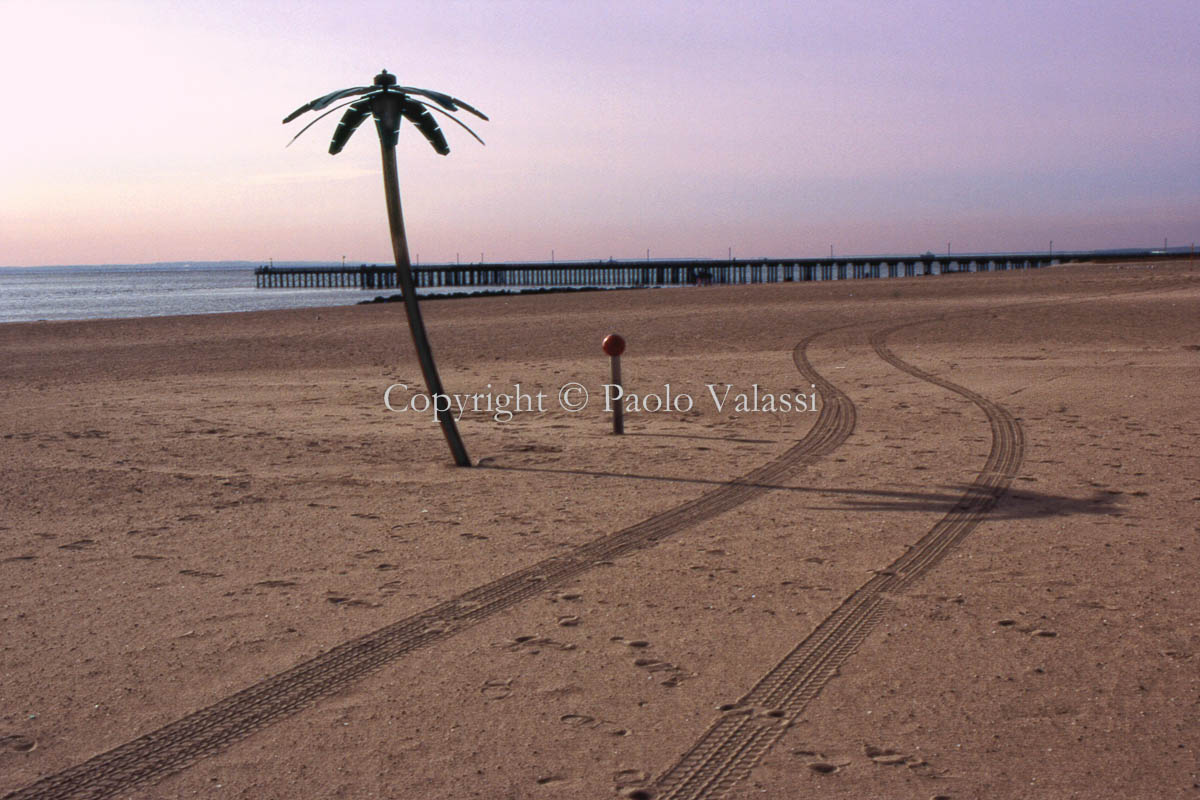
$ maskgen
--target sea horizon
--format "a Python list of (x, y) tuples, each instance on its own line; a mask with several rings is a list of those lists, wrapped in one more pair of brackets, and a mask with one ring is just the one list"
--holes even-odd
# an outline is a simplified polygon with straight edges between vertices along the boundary
[[(394, 262), (389, 257), (374, 260), (361, 258), (338, 260), (306, 259), (259, 260), (247, 259), (224, 259), (216, 260), (188, 259), (142, 262), (112, 262), (81, 264), (0, 265), (0, 270), (76, 269), (252, 269), (263, 266), (286, 267), (388, 266)], [(988, 255), (1079, 255), (1108, 256), (1128, 254), (1178, 255), (1195, 252), (1195, 243), (1173, 246), (1136, 246), (1087, 249), (988, 250), (940, 252), (931, 249), (924, 251), (895, 251), (883, 253), (834, 253), (833, 260), (913, 257), (931, 254), (940, 258), (970, 257)], [(418, 256), (414, 261), (413, 266), (443, 267), (458, 264), (488, 263), (493, 264), (584, 264), (610, 261), (635, 264), (647, 260), (642, 257), (614, 258), (609, 256), (579, 259), (513, 259), (477, 261), (421, 261)], [(830, 258), (823, 253), (806, 255), (761, 254), (757, 255), (735, 254), (731, 256), (733, 261), (750, 261), (799, 258), (822, 260)], [(694, 255), (690, 256), (655, 256), (652, 261), (702, 261), (727, 262), (730, 257)]]
[[(354, 305), (396, 292), (385, 289), (332, 288), (255, 288), (254, 271), (261, 266), (318, 268), (343, 266), (343, 262), (314, 260), (278, 261), (224, 260), (220, 261), (177, 261), (128, 264), (17, 266), (0, 266), (0, 323), (156, 317)], [(1118, 256), (1151, 257), (1189, 254), (1190, 246), (1163, 249), (1126, 248), (1090, 251), (1054, 251), (1054, 258)], [(812, 256), (810, 260), (831, 261), (933, 258), (948, 263), (1001, 253), (936, 253), (928, 251), (920, 254), (867, 255), (835, 255), (830, 259)], [(518, 287), (426, 287), (419, 291), (424, 296), (470, 291), (514, 290)], [(583, 261), (489, 262), (559, 265), (609, 263), (637, 265), (642, 259), (592, 259)], [(678, 261), (729, 263), (730, 259), (652, 259), (657, 262)], [(387, 261), (363, 262), (346, 260), (345, 267), (389, 265)], [(771, 261), (772, 257), (734, 257), (731, 261), (747, 263)], [(429, 262), (415, 266), (435, 267), (452, 266), (459, 262)], [(1046, 255), (1048, 251), (1011, 252), (1003, 255)], [(480, 262), (461, 262), (463, 266)]]

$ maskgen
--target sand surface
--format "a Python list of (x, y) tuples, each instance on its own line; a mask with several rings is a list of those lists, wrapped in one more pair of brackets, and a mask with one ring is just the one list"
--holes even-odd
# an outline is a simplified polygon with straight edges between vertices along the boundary
[[(389, 384), (422, 385), (400, 305), (173, 318), (0, 325), (0, 791), (17, 797), (450, 798), (766, 797), (771, 798), (1200, 798), (1200, 265), (1076, 265), (1031, 272), (809, 284), (631, 291), (425, 303), (425, 318), (448, 392), (543, 395), (543, 410), (464, 414), (459, 426), (477, 469), (455, 469), (432, 415), (384, 407)], [(628, 391), (691, 398), (692, 409), (627, 412), (625, 437), (612, 436), (602, 405), (609, 364), (598, 343), (615, 330), (630, 342), (623, 364)], [(815, 394), (819, 411), (764, 410), (762, 395)], [(558, 389), (572, 381), (590, 391), (590, 406), (573, 414), (560, 407)], [(759, 409), (731, 407), (757, 383)], [(719, 411), (706, 383), (731, 393)]]

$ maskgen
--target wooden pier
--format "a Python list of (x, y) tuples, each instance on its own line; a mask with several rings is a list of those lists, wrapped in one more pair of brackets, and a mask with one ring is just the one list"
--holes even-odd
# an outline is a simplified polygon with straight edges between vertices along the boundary
[[(810, 281), (879, 279), (1042, 268), (1072, 260), (1096, 259), (1097, 253), (939, 255), (779, 259), (601, 261), (556, 263), (537, 262), (511, 263), (442, 264), (412, 267), (417, 288), (455, 288), (614, 287), (753, 284)], [(358, 266), (307, 267), (265, 266), (255, 269), (256, 288), (352, 288), (378, 290), (397, 288), (394, 265), (362, 265)]]

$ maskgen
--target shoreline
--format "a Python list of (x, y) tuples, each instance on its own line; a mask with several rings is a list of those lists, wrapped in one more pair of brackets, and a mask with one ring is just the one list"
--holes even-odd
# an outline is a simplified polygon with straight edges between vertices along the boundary
[[(617, 286), (613, 287), (593, 286), (582, 286), (578, 287), (540, 287), (511, 290), (497, 289), (481, 289), (477, 291), (458, 291), (426, 295), (421, 295), (418, 291), (418, 299), (422, 301), (434, 300), (535, 295), (580, 293), (607, 291), (640, 290), (684, 287), (644, 286)], [(377, 296), (371, 300), (360, 301), (355, 305), (368, 305), (403, 302), (403, 293), (386, 296)]]

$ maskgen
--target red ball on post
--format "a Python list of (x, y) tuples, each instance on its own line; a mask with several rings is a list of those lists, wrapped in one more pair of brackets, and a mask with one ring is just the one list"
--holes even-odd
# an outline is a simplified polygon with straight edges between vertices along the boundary
[(610, 334), (603, 339), (602, 348), (605, 353), (610, 356), (615, 357), (622, 355), (625, 350), (626, 344), (624, 338), (617, 334)]

